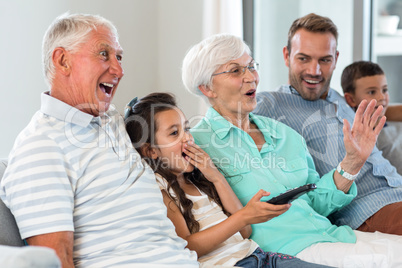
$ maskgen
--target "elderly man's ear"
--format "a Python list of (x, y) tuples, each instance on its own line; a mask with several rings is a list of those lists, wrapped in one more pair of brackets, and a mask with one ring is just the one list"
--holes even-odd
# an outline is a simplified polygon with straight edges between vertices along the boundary
[(56, 69), (66, 74), (69, 74), (71, 70), (69, 63), (69, 54), (65, 49), (61, 47), (56, 47), (53, 52), (52, 59), (54, 65)]
[(198, 87), (201, 92), (207, 97), (210, 98), (214, 98), (216, 97), (216, 93), (208, 86), (204, 85), (201, 85)]

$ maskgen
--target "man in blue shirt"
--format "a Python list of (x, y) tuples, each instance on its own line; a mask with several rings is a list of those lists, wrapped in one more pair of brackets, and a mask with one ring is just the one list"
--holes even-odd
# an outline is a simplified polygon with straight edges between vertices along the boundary
[[(294, 21), (289, 31), (288, 38), (288, 44), (284, 47), (283, 52), (285, 63), (289, 70), (289, 84), (281, 86), (276, 92), (261, 92), (257, 94), (258, 104), (254, 113), (270, 117), (289, 125), (305, 138), (307, 145), (312, 156), (318, 172), (321, 176), (333, 170), (344, 157), (346, 152), (343, 140), (343, 119), (353, 122), (355, 113), (346, 103), (343, 97), (329, 86), (339, 53), (337, 49), (337, 40), (338, 34), (336, 25), (328, 18), (319, 16), (315, 14), (310, 14)], [(348, 225), (357, 230), (371, 232), (377, 231), (402, 235), (402, 176), (397, 173), (395, 168), (384, 158), (379, 150), (375, 147), (367, 161), (359, 173), (354, 175), (352, 171), (345, 170), (345, 176), (357, 176), (355, 180), (358, 192), (357, 196), (349, 205), (329, 217), (336, 225)], [(392, 114), (392, 109), (387, 111)]]

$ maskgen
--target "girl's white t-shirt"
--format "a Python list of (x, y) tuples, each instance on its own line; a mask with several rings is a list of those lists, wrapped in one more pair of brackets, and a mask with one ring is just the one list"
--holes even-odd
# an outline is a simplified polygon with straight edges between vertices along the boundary
[[(221, 244), (218, 248), (211, 252), (200, 257), (198, 261), (204, 265), (209, 265), (234, 266), (239, 261), (253, 253), (259, 245), (252, 240), (243, 238), (239, 232), (237, 232), (232, 236)], [(207, 229), (223, 221), (228, 218), (224, 213), (221, 207), (204, 193), (198, 189), (201, 195), (199, 196), (187, 195), (185, 196), (193, 202), (193, 207), (192, 212), (195, 219), (200, 223), (200, 231)], [(166, 180), (158, 174), (156, 174), (158, 184), (161, 190), (167, 191), (168, 185)], [(171, 188), (169, 194), (173, 197), (177, 197)], [(180, 205), (176, 204), (181, 209), (182, 209)]]

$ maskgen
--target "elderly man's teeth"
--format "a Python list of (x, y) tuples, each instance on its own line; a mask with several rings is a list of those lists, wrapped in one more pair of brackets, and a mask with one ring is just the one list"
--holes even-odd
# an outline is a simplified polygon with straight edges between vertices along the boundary
[(112, 87), (115, 85), (108, 83), (100, 83), (103, 84), (103, 85), (108, 87)]
[(317, 84), (321, 81), (309, 80), (305, 79), (306, 82), (313, 84)]

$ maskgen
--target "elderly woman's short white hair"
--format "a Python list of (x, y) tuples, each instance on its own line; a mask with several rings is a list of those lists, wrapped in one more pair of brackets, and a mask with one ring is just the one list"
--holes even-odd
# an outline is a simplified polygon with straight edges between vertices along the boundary
[(193, 94), (203, 96), (202, 92), (197, 88), (201, 85), (210, 86), (212, 79), (212, 74), (221, 66), (233, 60), (240, 58), (245, 52), (250, 55), (251, 55), (250, 47), (240, 38), (236, 36), (228, 34), (216, 34), (205, 39), (191, 48), (186, 55), (183, 61), (182, 68), (182, 79), (185, 87)]

